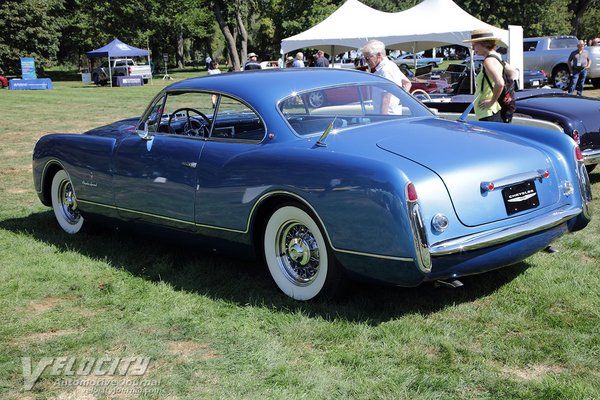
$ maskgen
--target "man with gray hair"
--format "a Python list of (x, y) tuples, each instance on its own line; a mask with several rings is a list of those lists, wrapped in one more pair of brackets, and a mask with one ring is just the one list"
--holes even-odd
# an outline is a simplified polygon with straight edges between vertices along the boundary
[(292, 67), (296, 68), (300, 68), (305, 67), (303, 59), (304, 59), (304, 56), (302, 52), (298, 52), (292, 64)]
[[(405, 76), (395, 64), (387, 59), (384, 43), (378, 40), (370, 40), (361, 49), (363, 57), (367, 63), (371, 71), (375, 74), (390, 80), (410, 93), (411, 84), (410, 80)], [(401, 114), (401, 106), (398, 98), (387, 93), (381, 99), (381, 113), (397, 114)]]
[(577, 89), (577, 95), (582, 96), (583, 90), (587, 76), (588, 71), (592, 64), (588, 51), (584, 49), (586, 44), (583, 40), (579, 40), (576, 50), (571, 53), (568, 60), (568, 66), (570, 73), (570, 81), (568, 89), (568, 93), (571, 94)]

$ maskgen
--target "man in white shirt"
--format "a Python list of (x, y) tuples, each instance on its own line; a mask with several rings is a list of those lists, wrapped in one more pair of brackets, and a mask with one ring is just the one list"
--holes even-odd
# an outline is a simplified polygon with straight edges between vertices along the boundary
[[(384, 43), (378, 40), (371, 40), (361, 49), (363, 56), (371, 71), (375, 74), (390, 80), (410, 93), (411, 84), (410, 80), (406, 77), (394, 63), (387, 59)], [(381, 102), (373, 100), (376, 106), (375, 112), (380, 112), (386, 114), (401, 114), (401, 105), (398, 98), (386, 92), (382, 97)], [(380, 104), (381, 109), (377, 109)]]
[(305, 67), (304, 62), (303, 60), (304, 56), (302, 52), (298, 52), (292, 64), (292, 67), (297, 68), (301, 68)]

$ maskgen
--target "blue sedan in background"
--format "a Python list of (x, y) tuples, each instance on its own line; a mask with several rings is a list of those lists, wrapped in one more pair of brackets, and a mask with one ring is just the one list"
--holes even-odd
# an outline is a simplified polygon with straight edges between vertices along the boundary
[[(90, 221), (114, 221), (192, 235), (208, 247), (264, 258), (275, 284), (287, 295), (300, 301), (333, 296), (346, 278), (365, 278), (389, 284), (410, 287), (427, 281), (448, 280), (513, 264), (542, 249), (564, 233), (583, 229), (590, 219), (590, 185), (579, 147), (566, 134), (504, 124), (455, 122), (437, 118), (426, 107), (390, 81), (371, 74), (339, 69), (293, 69), (232, 73), (190, 79), (172, 84), (157, 95), (140, 118), (124, 120), (79, 134), (49, 134), (38, 140), (33, 153), (34, 185), (42, 202), (51, 207), (62, 230), (75, 235)], [(316, 108), (308, 101), (316, 91), (335, 101)]]

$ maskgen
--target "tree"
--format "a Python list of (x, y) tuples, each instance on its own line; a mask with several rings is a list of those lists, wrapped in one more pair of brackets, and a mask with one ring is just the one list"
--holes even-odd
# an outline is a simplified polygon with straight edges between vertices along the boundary
[(592, 0), (572, 0), (569, 8), (572, 13), (571, 28), (571, 34), (577, 36), (579, 29), (584, 13), (588, 8)]
[(525, 37), (567, 34), (570, 30), (570, 13), (568, 9), (568, 2), (571, 0), (538, 0), (534, 2), (527, 0), (507, 0), (492, 3), (486, 0), (454, 0), (458, 5), (475, 17), (489, 24), (505, 29), (510, 25), (522, 25)]
[(595, 38), (600, 37), (600, 0), (592, 0), (589, 5), (588, 9), (583, 16), (577, 30), (577, 36), (582, 39), (591, 39)]
[(247, 4), (240, 0), (236, 0), (228, 2), (221, 0), (212, 0), (210, 5), (223, 35), (224, 35), (228, 51), (229, 59), (234, 70), (241, 70), (241, 60), (246, 60), (248, 35), (245, 26), (243, 15), (249, 15)]
[(34, 57), (37, 65), (41, 68), (55, 64), (60, 42), (60, 28), (62, 21), (60, 16), (63, 12), (62, 0), (4, 0), (0, 5), (0, 58), (0, 66), (4, 68), (6, 73), (17, 74), (20, 69), (20, 57)]
[[(160, 47), (163, 52), (168, 52), (173, 49), (176, 56), (176, 64), (178, 68), (183, 68), (186, 60), (190, 53), (194, 54), (193, 47), (194, 43), (204, 44), (213, 32), (213, 17), (205, 1), (201, 0), (159, 0), (155, 5), (150, 18), (152, 30), (152, 34), (155, 40), (154, 45)], [(169, 13), (164, 11), (169, 9)]]

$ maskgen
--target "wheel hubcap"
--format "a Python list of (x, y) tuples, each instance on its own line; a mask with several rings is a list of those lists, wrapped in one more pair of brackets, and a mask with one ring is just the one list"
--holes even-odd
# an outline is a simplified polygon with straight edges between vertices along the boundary
[(68, 222), (72, 224), (76, 224), (80, 219), (80, 215), (77, 209), (77, 201), (70, 182), (68, 181), (62, 182), (59, 190), (60, 202), (62, 213), (65, 218)]
[(566, 72), (562, 71), (558, 72), (555, 78), (555, 86), (560, 89), (566, 89), (569, 83), (569, 76)]
[(279, 256), (279, 264), (287, 279), (294, 284), (300, 286), (306, 286), (316, 279), (319, 270), (320, 260), (318, 244), (316, 240), (308, 228), (298, 221), (290, 221), (282, 226), (279, 231), (277, 237), (277, 248)]

